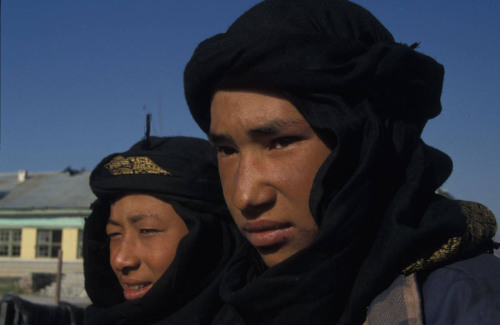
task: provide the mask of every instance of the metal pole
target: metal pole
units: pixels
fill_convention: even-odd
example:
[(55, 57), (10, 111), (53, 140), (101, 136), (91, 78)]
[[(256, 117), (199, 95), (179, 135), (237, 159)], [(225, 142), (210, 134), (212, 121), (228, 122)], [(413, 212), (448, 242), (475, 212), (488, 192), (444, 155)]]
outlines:
[(58, 252), (58, 262), (57, 266), (56, 283), (55, 302), (56, 307), (58, 304), (59, 306), (60, 296), (61, 285), (62, 273), (62, 259), (63, 253), (62, 249), (59, 249)]

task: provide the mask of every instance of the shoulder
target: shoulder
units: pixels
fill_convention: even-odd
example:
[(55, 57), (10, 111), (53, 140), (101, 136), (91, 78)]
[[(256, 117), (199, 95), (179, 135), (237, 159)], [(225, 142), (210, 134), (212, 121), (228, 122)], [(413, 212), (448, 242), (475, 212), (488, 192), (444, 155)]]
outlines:
[(450, 264), (431, 272), (421, 284), (423, 310), (427, 324), (500, 324), (500, 259), (492, 254), (482, 254), (471, 258)]

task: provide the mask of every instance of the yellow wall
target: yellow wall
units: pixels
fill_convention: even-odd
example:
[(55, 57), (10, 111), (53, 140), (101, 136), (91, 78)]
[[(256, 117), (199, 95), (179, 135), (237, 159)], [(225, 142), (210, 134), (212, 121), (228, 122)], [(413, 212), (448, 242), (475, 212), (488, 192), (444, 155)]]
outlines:
[(20, 258), (25, 259), (34, 259), (36, 255), (37, 228), (26, 227), (22, 229), (21, 247)]
[(78, 241), (78, 228), (65, 228), (62, 232), (62, 242), (61, 247), (63, 251), (63, 260), (73, 260), (77, 259)]

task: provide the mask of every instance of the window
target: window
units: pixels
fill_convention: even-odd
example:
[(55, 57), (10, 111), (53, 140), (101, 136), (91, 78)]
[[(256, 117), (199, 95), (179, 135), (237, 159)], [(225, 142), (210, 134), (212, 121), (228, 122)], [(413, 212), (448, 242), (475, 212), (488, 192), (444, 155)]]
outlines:
[(58, 254), (58, 250), (61, 248), (62, 230), (54, 230), (38, 229), (37, 234), (37, 242), (36, 257), (53, 257), (57, 258)]
[(11, 256), (13, 257), (20, 256), (21, 240), (21, 229), (0, 229), (0, 256)]

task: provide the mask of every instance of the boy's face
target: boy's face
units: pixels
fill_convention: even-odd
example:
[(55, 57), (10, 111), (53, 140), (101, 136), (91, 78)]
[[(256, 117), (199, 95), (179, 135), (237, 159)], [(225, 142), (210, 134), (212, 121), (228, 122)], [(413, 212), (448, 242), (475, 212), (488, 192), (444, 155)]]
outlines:
[(136, 299), (142, 297), (162, 275), (168, 268), (174, 259), (179, 241), (187, 234), (188, 230), (184, 222), (171, 205), (152, 196), (139, 194), (126, 195), (111, 205), (110, 216), (106, 228), (106, 232), (109, 238), (111, 266), (117, 277), (123, 289), (124, 297), (128, 300)]
[(210, 141), (218, 148), (218, 160), (224, 195), (231, 213), (241, 232), (259, 252), (267, 266), (272, 267), (309, 245), (316, 236), (318, 229), (309, 209), (309, 196), (313, 181), (319, 168), (331, 151), (318, 136), (294, 106), (286, 99), (272, 95), (247, 91), (217, 91), (211, 105)]

